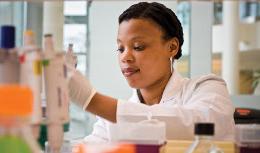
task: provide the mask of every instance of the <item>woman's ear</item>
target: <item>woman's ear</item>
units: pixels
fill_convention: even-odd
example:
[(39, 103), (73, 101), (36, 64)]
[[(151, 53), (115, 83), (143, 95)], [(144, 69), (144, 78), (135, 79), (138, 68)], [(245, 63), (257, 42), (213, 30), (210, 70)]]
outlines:
[(170, 56), (174, 58), (174, 56), (178, 53), (179, 49), (179, 40), (175, 37), (173, 38), (169, 41), (169, 48)]

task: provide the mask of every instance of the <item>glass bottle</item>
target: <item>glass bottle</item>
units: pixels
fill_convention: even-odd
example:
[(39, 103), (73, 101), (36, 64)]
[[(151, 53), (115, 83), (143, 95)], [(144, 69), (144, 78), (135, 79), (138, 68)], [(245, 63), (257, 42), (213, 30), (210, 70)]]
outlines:
[(213, 138), (214, 134), (214, 123), (197, 123), (196, 122), (194, 131), (195, 137), (195, 139), (191, 145), (186, 152), (187, 153), (223, 153), (223, 151), (214, 145), (212, 138)]

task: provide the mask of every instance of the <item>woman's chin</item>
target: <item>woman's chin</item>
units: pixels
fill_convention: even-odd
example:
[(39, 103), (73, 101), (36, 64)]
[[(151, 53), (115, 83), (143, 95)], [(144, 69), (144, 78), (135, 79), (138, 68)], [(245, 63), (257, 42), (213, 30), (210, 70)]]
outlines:
[(139, 85), (135, 82), (128, 80), (127, 79), (128, 85), (132, 88), (134, 88), (139, 89), (140, 87), (141, 86), (137, 86)]

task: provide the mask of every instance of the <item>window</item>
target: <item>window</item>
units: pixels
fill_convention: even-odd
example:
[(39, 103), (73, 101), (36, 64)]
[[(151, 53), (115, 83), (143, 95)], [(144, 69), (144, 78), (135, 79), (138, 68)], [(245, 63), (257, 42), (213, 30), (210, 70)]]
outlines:
[[(240, 1), (239, 4), (239, 8), (240, 20), (244, 22), (255, 22), (255, 21), (260, 19), (260, 2), (246, 1), (248, 2)], [(223, 16), (223, 2), (217, 2), (219, 1), (215, 2), (214, 3), (214, 24), (222, 24)]]
[(190, 27), (190, 3), (188, 2), (179, 2), (177, 6), (177, 15), (183, 27), (184, 37), (184, 43), (182, 47), (182, 56), (177, 62), (177, 68), (180, 74), (181, 73), (183, 77), (184, 76), (188, 77), (189, 75), (189, 55), (189, 37), (190, 31), (189, 33)]
[(85, 1), (66, 1), (64, 4), (64, 15), (67, 16), (86, 16), (87, 14), (87, 2)]
[(260, 2), (252, 2), (248, 1), (246, 2), (240, 2), (240, 17), (241, 21), (248, 22), (254, 22), (260, 19)]
[(214, 5), (214, 24), (222, 24), (223, 16), (223, 12), (222, 14), (223, 9), (223, 5), (222, 2), (215, 2)]
[(70, 1), (66, 1), (65, 3), (64, 1), (64, 14), (65, 18), (64, 29), (64, 44), (65, 48), (67, 48), (69, 44), (73, 44), (73, 48), (74, 52), (78, 57), (78, 64), (77, 66), (80, 71), (84, 74), (88, 74), (88, 62), (87, 64), (88, 55), (89, 47), (88, 49), (89, 44), (88, 41), (89, 37), (88, 26), (88, 12), (91, 2), (81, 1), (74, 2)]
[[(224, 33), (236, 36), (237, 40), (238, 50), (237, 57), (239, 65), (237, 69), (238, 73), (238, 76), (235, 76), (232, 80), (236, 79), (235, 77), (238, 77), (238, 81), (236, 83), (236, 88), (237, 94), (254, 94), (259, 95), (260, 91), (259, 75), (260, 69), (259, 65), (260, 65), (259, 61), (256, 57), (260, 57), (260, 46), (258, 45), (259, 39), (259, 21), (256, 20), (260, 17), (259, 10), (260, 12), (260, 2), (254, 2), (250, 1), (244, 2), (240, 1), (237, 10), (239, 12), (227, 13), (228, 15), (235, 14), (240, 16), (240, 21), (234, 25), (236, 30), (232, 32), (231, 30)], [(223, 36), (225, 25), (221, 24), (213, 26), (213, 47), (212, 72), (218, 75), (223, 76), (223, 70), (228, 63), (232, 65), (232, 63), (223, 62), (225, 57), (224, 51), (228, 51), (225, 48), (223, 40)], [(222, 8), (222, 3), (215, 3), (214, 9), (215, 19), (216, 22), (216, 13), (221, 14), (221, 21), (223, 17)], [(216, 6), (219, 5), (219, 10), (216, 11)], [(230, 77), (235, 74), (230, 74), (229, 78)], [(235, 43), (231, 41), (230, 44)], [(234, 19), (231, 16), (230, 19)], [(229, 58), (231, 60), (233, 56)], [(225, 64), (225, 67), (221, 65)]]

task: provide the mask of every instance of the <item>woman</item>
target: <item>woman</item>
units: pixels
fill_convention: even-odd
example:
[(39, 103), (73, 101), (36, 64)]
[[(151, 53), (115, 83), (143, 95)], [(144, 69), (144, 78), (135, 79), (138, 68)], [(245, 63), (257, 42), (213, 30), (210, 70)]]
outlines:
[[(128, 101), (118, 100), (95, 91), (86, 78), (84, 78), (77, 70), (69, 82), (71, 99), (85, 110), (93, 113), (103, 118), (96, 123), (92, 134), (85, 139), (88, 141), (92, 140), (97, 141), (109, 141), (108, 131), (109, 124), (124, 121), (139, 121), (146, 118), (147, 113), (151, 113), (154, 117), (166, 123), (166, 135), (167, 139), (193, 139), (193, 126), (195, 122), (215, 122), (215, 138), (219, 140), (233, 140), (234, 132), (234, 124), (233, 115), (234, 109), (229, 97), (224, 80), (212, 74), (190, 79), (181, 77), (176, 70), (174, 70), (172, 64), (182, 56), (181, 47), (183, 43), (183, 32), (181, 24), (173, 11), (161, 4), (154, 2), (152, 3), (142, 2), (131, 6), (119, 16), (119, 26), (117, 39), (118, 47), (118, 57), (122, 73), (132, 88), (136, 89), (131, 97)], [(130, 119), (129, 116), (135, 116)]]

